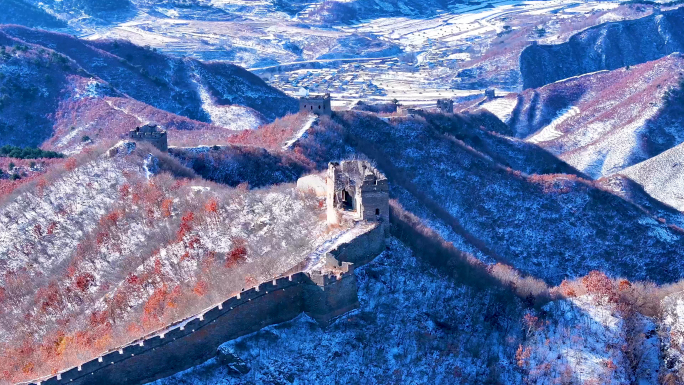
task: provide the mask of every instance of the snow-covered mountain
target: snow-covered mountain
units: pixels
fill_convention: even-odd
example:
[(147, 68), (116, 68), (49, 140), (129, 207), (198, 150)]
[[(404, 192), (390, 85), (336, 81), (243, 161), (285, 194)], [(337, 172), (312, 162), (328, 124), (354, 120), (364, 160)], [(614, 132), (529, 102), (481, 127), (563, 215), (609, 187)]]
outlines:
[[(168, 155), (134, 142), (121, 142), (111, 150), (95, 149), (69, 159), (40, 178), (26, 183), (0, 204), (3, 228), (0, 232), (0, 301), (3, 305), (0, 311), (0, 348), (4, 357), (0, 364), (3, 381), (29, 380), (74, 365), (194, 314), (257, 283), (266, 281), (300, 263), (327, 239), (345, 228), (330, 231), (325, 222), (324, 210), (314, 196), (300, 194), (293, 183), (253, 190), (228, 187), (203, 180)], [(29, 350), (21, 348), (28, 345), (41, 347)]]
[(684, 62), (681, 54), (673, 54), (663, 58), (627, 68), (598, 72), (565, 79), (539, 88), (529, 89), (517, 95), (511, 95), (481, 104), (478, 108), (490, 110), (505, 120), (512, 131), (511, 135), (542, 147), (594, 179), (610, 175), (662, 153), (684, 141), (684, 111), (681, 106), (681, 75), (684, 71)]
[(293, 111), (296, 107), (295, 100), (267, 85), (256, 76), (237, 66), (221, 63), (203, 63), (195, 60), (170, 58), (152, 50), (119, 41), (84, 41), (67, 35), (13, 26), (0, 27), (3, 62), (0, 68), (3, 114), (0, 121), (6, 133), (0, 141), (5, 144), (38, 146), (45, 144), (51, 148), (72, 151), (84, 136), (96, 141), (116, 139), (135, 126), (150, 122), (162, 124), (170, 129), (187, 130), (223, 131), (224, 137), (229, 131), (251, 129)]
[[(682, 31), (680, 5), (605, 1), (572, 1), (330, 0), (0, 0), (0, 77), (0, 146), (0, 161), (0, 383), (39, 378), (79, 364), (145, 336), (194, 315), (247, 288), (292, 271), (350, 229), (353, 224), (327, 225), (324, 199), (296, 189), (294, 182), (306, 173), (320, 191), (328, 163), (350, 158), (367, 160), (389, 179), (391, 217), (387, 250), (353, 273), (358, 285), (359, 308), (336, 319), (324, 330), (305, 315), (225, 343), (211, 360), (156, 384), (323, 384), (354, 383), (649, 384), (681, 382), (684, 272), (684, 204), (680, 192), (684, 135)], [(162, 152), (148, 145), (125, 140), (129, 130), (149, 122), (167, 129), (170, 150)], [(332, 117), (298, 112), (297, 96), (303, 92), (332, 94)], [(454, 99), (456, 113), (440, 113), (435, 107), (438, 98)]]
[(656, 13), (649, 16), (630, 21), (610, 22), (591, 28), (575, 35), (563, 44), (547, 45), (533, 45), (525, 49), (520, 55), (520, 65), (524, 88), (539, 87), (561, 79), (602, 70), (610, 70), (654, 60), (675, 52), (681, 52), (684, 45), (684, 35), (680, 27), (684, 19), (684, 9), (678, 8)]

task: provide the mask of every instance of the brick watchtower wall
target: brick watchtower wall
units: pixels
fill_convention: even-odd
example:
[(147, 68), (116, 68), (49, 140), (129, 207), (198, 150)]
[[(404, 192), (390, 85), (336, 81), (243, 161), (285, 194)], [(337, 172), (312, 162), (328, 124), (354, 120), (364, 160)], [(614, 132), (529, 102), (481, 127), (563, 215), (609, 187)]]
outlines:
[(454, 103), (452, 99), (438, 99), (437, 102), (437, 106), (443, 114), (444, 113), (453, 113), (454, 109)]
[(149, 142), (158, 149), (163, 152), (168, 151), (168, 146), (167, 131), (158, 129), (157, 126), (145, 125), (147, 126), (139, 127), (129, 132), (129, 137), (131, 140)]
[(356, 278), (353, 273), (353, 269), (350, 265), (348, 272), (338, 276), (323, 274), (317, 272), (307, 275), (313, 284), (307, 285), (303, 288), (303, 306), (307, 315), (311, 317), (321, 324), (327, 324), (335, 318), (358, 307), (357, 286)]
[(387, 179), (378, 179), (374, 177), (366, 177), (358, 190), (359, 198), (359, 207), (360, 219), (370, 221), (377, 221), (389, 223), (389, 185)]
[(330, 224), (338, 224), (340, 211), (346, 206), (346, 210), (355, 213), (355, 219), (370, 222), (381, 222), (386, 228), (389, 223), (389, 184), (386, 177), (366, 161), (349, 160), (338, 163), (329, 163), (326, 188), (327, 217)]
[(304, 112), (313, 113), (319, 115), (332, 115), (331, 98), (329, 94), (325, 94), (324, 96), (320, 96), (302, 97), (299, 100), (299, 111)]
[(326, 208), (327, 220), (329, 224), (335, 225), (339, 225), (339, 215), (337, 209), (336, 194), (337, 190), (336, 185), (338, 182), (339, 175), (340, 173), (337, 167), (338, 163), (329, 163), (328, 173), (326, 179)]
[(305, 274), (300, 273), (260, 285), (226, 301), (188, 322), (169, 329), (166, 333), (149, 338), (127, 346), (81, 365), (43, 382), (40, 384), (141, 384), (168, 376), (201, 363), (214, 356), (217, 347), (224, 342), (258, 330), (263, 327), (292, 319), (302, 312), (302, 290), (306, 280)]

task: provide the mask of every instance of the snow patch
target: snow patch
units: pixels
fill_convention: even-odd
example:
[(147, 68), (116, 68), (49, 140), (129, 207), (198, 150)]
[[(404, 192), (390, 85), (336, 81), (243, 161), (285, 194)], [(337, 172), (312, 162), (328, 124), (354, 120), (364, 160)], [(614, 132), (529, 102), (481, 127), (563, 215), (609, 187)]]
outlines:
[(554, 119), (554, 120), (531, 137), (527, 139), (528, 142), (536, 144), (542, 142), (554, 140), (564, 135), (565, 134), (557, 129), (559, 125), (570, 118), (580, 114), (580, 108), (573, 106), (560, 111)]
[(308, 119), (302, 127), (295, 135), (292, 139), (288, 140), (282, 147), (284, 150), (291, 149), (294, 144), (301, 138), (302, 138), (311, 127), (318, 119), (316, 115), (311, 114)]
[(194, 80), (198, 90), (202, 103), (202, 108), (210, 116), (212, 123), (228, 129), (237, 131), (257, 129), (261, 125), (265, 123), (262, 119), (260, 119), (255, 111), (247, 107), (236, 105), (220, 105), (215, 103), (208, 90), (205, 86), (196, 80)]

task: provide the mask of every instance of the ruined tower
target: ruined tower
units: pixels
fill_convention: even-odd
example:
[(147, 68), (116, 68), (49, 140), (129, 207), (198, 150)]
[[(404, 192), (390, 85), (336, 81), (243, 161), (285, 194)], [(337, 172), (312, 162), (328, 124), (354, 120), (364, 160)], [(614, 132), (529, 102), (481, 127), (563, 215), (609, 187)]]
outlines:
[(374, 222), (379, 222), (389, 225), (389, 187), (387, 178), (367, 161), (349, 160), (338, 163), (330, 163), (327, 178), (327, 194), (326, 198), (328, 222), (332, 224), (337, 224), (341, 215), (349, 215), (355, 220)]
[(313, 113), (319, 115), (332, 115), (331, 102), (331, 98), (329, 93), (324, 94), (326, 95), (320, 96), (307, 96), (299, 98), (299, 111)]
[(166, 152), (168, 149), (167, 136), (167, 132), (159, 128), (155, 125), (150, 125), (148, 124), (130, 131), (129, 136), (131, 140), (138, 141), (143, 141), (151, 143), (154, 146), (161, 151)]

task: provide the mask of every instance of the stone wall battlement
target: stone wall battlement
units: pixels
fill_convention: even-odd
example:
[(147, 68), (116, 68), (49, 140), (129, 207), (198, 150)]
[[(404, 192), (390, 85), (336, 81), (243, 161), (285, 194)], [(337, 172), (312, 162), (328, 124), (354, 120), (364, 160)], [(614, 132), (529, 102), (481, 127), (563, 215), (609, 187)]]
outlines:
[(163, 378), (201, 363), (214, 356), (216, 350), (222, 343), (256, 331), (266, 326), (291, 320), (303, 312), (307, 314), (323, 325), (327, 325), (334, 319), (358, 306), (356, 282), (354, 267), (371, 260), (385, 249), (384, 229), (378, 225), (369, 231), (339, 246), (327, 256), (326, 267), (321, 271), (301, 272), (262, 283), (220, 303), (195, 316), (171, 325), (167, 329), (141, 339), (51, 377), (32, 382), (32, 384), (50, 385), (55, 384), (103, 385), (114, 384), (141, 384)]
[(167, 131), (163, 130), (159, 128), (155, 125), (145, 125), (132, 130), (129, 133), (129, 137), (131, 140), (148, 142), (150, 143), (161, 151), (166, 152), (168, 149), (168, 144)]

